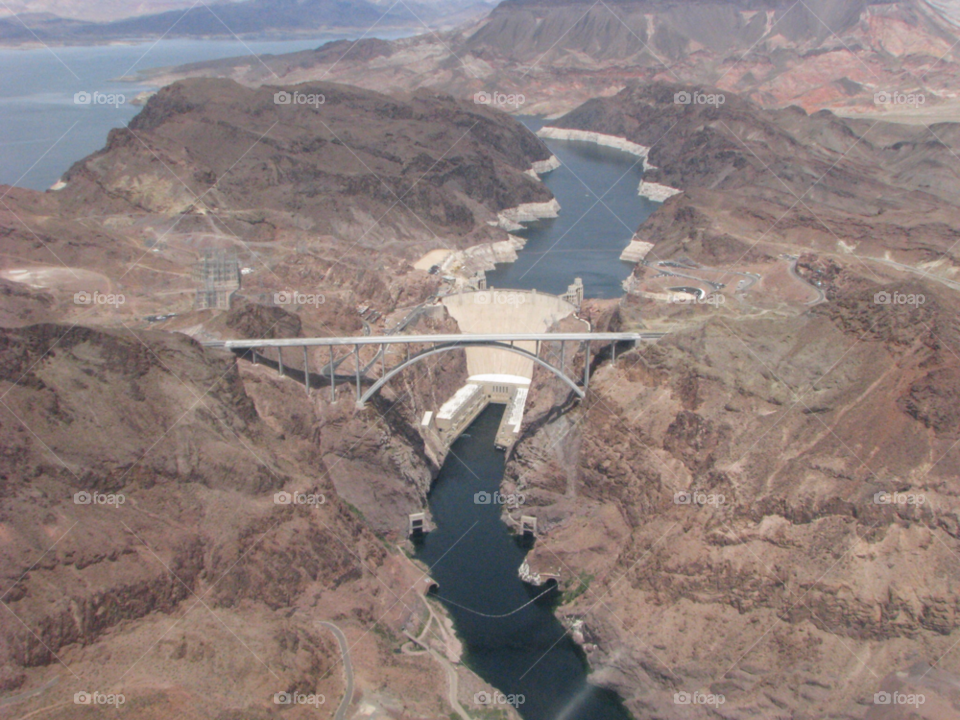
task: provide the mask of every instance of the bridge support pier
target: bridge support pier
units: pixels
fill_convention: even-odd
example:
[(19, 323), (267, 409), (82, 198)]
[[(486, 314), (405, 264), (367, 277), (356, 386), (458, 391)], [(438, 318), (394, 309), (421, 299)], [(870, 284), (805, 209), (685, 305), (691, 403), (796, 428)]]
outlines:
[(358, 407), (363, 407), (363, 403), (361, 401), (361, 392), (360, 375), (361, 371), (360, 362), (359, 344), (355, 344), (354, 350), (356, 369), (356, 382), (357, 404)]
[(561, 339), (560, 344), (560, 364), (559, 366), (562, 373), (564, 371), (565, 355), (564, 356), (565, 350), (565, 343)]
[(308, 357), (308, 351), (307, 346), (303, 346), (304, 364), (304, 374), (305, 390), (308, 396), (309, 395), (310, 389), (309, 366)]
[(330, 366), (331, 399), (331, 402), (335, 402), (336, 398), (335, 389), (335, 370), (333, 345), (329, 346)]
[(590, 341), (587, 341), (584, 343), (585, 349), (584, 381), (583, 382), (585, 392), (588, 388), (589, 384), (590, 360)]
[(285, 374), (284, 370), (284, 366), (282, 352), (283, 349), (282, 346), (278, 346), (277, 350), (278, 352), (278, 373), (281, 377)]

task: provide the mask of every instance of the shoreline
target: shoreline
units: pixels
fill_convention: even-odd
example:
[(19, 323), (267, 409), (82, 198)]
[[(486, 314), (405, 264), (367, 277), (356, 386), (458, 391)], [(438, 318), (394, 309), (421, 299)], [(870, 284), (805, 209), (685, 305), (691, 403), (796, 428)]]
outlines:
[[(162, 41), (233, 42), (291, 42), (314, 40), (325, 43), (341, 39), (351, 40), (351, 36), (355, 34), (359, 36), (370, 30), (360, 26), (340, 28), (315, 28), (301, 32), (289, 32), (244, 34), (189, 35), (185, 36), (150, 35), (103, 39), (59, 38), (43, 39), (39, 40), (31, 38), (22, 42), (10, 41), (0, 41), (0, 50), (41, 50), (46, 51), (50, 48), (85, 48), (128, 47), (140, 45), (152, 45)], [(386, 26), (379, 30), (388, 34), (399, 34), (395, 37), (376, 37), (387, 41), (399, 40), (431, 33), (434, 29), (422, 31), (423, 26)], [(327, 39), (315, 36), (319, 34), (333, 36)], [(345, 39), (338, 36), (348, 35)]]
[(537, 136), (546, 139), (579, 141), (588, 142), (622, 151), (642, 159), (644, 170), (650, 169), (647, 159), (650, 148), (630, 141), (625, 138), (592, 131), (545, 126), (536, 132)]
[[(558, 217), (561, 206), (555, 197), (548, 201), (537, 203), (525, 203), (499, 211), (495, 220), (487, 221), (488, 225), (506, 230), (507, 236), (505, 240), (483, 243), (462, 249), (446, 250), (447, 254), (436, 263), (442, 273), (468, 278), (477, 272), (484, 272), (495, 269), (497, 264), (516, 262), (519, 252), (526, 245), (526, 239), (513, 234), (526, 228), (523, 223), (533, 222), (539, 219)], [(535, 161), (525, 173), (540, 181), (540, 176), (560, 167), (562, 162), (554, 155), (546, 160)], [(414, 267), (433, 264), (429, 259), (431, 255), (445, 250), (441, 248), (430, 251), (414, 263)]]
[(641, 180), (638, 189), (638, 196), (643, 197), (656, 202), (664, 202), (671, 197), (682, 193), (682, 190), (658, 183)]
[(560, 205), (557, 199), (553, 198), (549, 201), (534, 203), (522, 203), (514, 207), (502, 210), (497, 215), (497, 220), (495, 224), (509, 233), (516, 232), (524, 229), (523, 223), (527, 223), (542, 219), (559, 217)]

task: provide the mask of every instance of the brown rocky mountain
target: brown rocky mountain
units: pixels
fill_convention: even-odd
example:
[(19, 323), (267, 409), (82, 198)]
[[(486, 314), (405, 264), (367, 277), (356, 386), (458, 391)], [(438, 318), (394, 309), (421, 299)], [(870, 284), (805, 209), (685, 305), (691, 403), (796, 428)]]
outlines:
[[(728, 311), (716, 312), (701, 325), (602, 368), (596, 379), (594, 400), (532, 433), (520, 446), (507, 471), (547, 528), (530, 561), (534, 572), (558, 573), (576, 599), (562, 607), (561, 616), (586, 648), (597, 679), (617, 689), (637, 717), (690, 718), (690, 708), (674, 704), (676, 692), (722, 693), (724, 718), (950, 718), (957, 714), (960, 661), (954, 654), (960, 602), (953, 579), (960, 572), (957, 467), (958, 420), (954, 404), (958, 373), (957, 301), (952, 291), (902, 283), (887, 289), (927, 294), (921, 309), (876, 305), (872, 289), (844, 293), (831, 303), (792, 317), (740, 318)], [(944, 685), (928, 672), (915, 672), (911, 692), (927, 693), (922, 716), (873, 706), (873, 694), (892, 687), (883, 678), (923, 661), (948, 678)], [(878, 491), (924, 501), (876, 505)]]
[[(315, 407), (294, 384), (238, 368), (233, 356), (211, 354), (183, 335), (159, 332), (110, 331), (50, 324), (3, 331), (2, 492), (4, 618), (0, 622), (0, 668), (5, 716), (43, 707), (50, 717), (77, 717), (74, 692), (123, 693), (130, 704), (120, 710), (129, 717), (223, 717), (224, 709), (247, 710), (245, 717), (273, 717), (271, 697), (278, 692), (322, 693), (335, 708), (344, 691), (340, 652), (333, 636), (317, 620), (338, 622), (349, 636), (353, 655), (381, 676), (361, 670), (362, 683), (389, 684), (386, 694), (427, 715), (440, 713), (442, 671), (422, 656), (391, 657), (392, 639), (427, 611), (419, 598), (421, 571), (368, 530), (361, 514), (342, 500), (333, 485), (362, 477), (337, 457), (354, 452), (372, 426), (349, 429), (350, 420), (317, 416)], [(395, 473), (415, 452), (394, 435), (363, 457), (369, 473)], [(300, 492), (316, 503), (276, 504), (276, 492)], [(435, 693), (423, 693), (424, 682), (438, 685)]]
[[(369, 39), (355, 44), (331, 44), (317, 50), (265, 59), (268, 66), (245, 57), (149, 73), (157, 83), (195, 74), (228, 76), (250, 85), (275, 82), (274, 73), (288, 83), (324, 78), (376, 89), (434, 87), (465, 97), (481, 90), (524, 94), (523, 113), (554, 114), (570, 110), (588, 99), (616, 93), (630, 80), (677, 82), (721, 89), (771, 107), (798, 105), (810, 111), (827, 107), (850, 113), (888, 113), (900, 116), (916, 110), (918, 92), (928, 121), (956, 118), (958, 14), (953, 2), (838, 0), (793, 3), (786, 0), (669, 2), (664, 0), (621, 0), (594, 4), (583, 0), (514, 0), (501, 3), (488, 17), (472, 25), (440, 35), (429, 34), (388, 43)], [(381, 59), (370, 65), (365, 57), (376, 46)]]
[(673, 97), (694, 88), (665, 84), (629, 87), (614, 97), (593, 100), (550, 124), (558, 127), (590, 130), (625, 138), (651, 148), (649, 158), (654, 167), (644, 178), (686, 191), (669, 201), (640, 228), (638, 237), (655, 243), (658, 259), (682, 252), (709, 265), (736, 263), (750, 253), (807, 248), (835, 254), (895, 261), (914, 266), (937, 262), (926, 271), (952, 282), (958, 268), (954, 253), (960, 224), (960, 168), (953, 153), (960, 144), (960, 126), (948, 122), (927, 130), (875, 121), (846, 121), (825, 110), (809, 115), (801, 109), (763, 110), (735, 96), (718, 106), (676, 104)]
[[(319, 299), (298, 308), (305, 334), (354, 333), (363, 328), (356, 308), (363, 305), (382, 316), (399, 308), (412, 308), (436, 291), (441, 278), (410, 266), (431, 249), (510, 246), (508, 233), (498, 226), (498, 214), (516, 204), (552, 200), (549, 190), (527, 172), (533, 163), (550, 156), (536, 136), (507, 115), (425, 91), (403, 99), (331, 84), (254, 91), (227, 81), (193, 81), (163, 89), (127, 128), (113, 131), (105, 148), (71, 167), (60, 190), (43, 193), (9, 188), (0, 207), (1, 278), (7, 282), (3, 315), (13, 325), (55, 320), (143, 326), (144, 316), (181, 314), (167, 329), (198, 329), (210, 323), (211, 333), (237, 334), (210, 312), (191, 313), (197, 285), (192, 273), (199, 257), (210, 250), (234, 253), (245, 267), (242, 293), (256, 303), (274, 304), (276, 292), (299, 291)], [(75, 292), (124, 295), (119, 305), (75, 304)], [(317, 106), (274, 104), (275, 91), (323, 97)]]
[[(64, 177), (67, 187), (59, 192), (63, 209), (70, 214), (143, 212), (185, 216), (185, 228), (209, 226), (211, 215), (242, 239), (271, 242), (290, 226), (314, 236), (335, 236), (364, 248), (383, 248), (439, 239), (439, 233), (462, 245), (503, 238), (485, 224), (501, 210), (523, 203), (551, 200), (549, 191), (526, 173), (533, 161), (548, 159), (549, 153), (531, 133), (502, 114), (423, 91), (404, 101), (372, 92), (325, 83), (299, 86), (289, 92), (278, 88), (251, 90), (229, 81), (198, 80), (172, 86), (153, 97), (127, 128), (113, 131), (104, 149), (74, 165)], [(290, 104), (277, 104), (275, 94), (284, 93)]]

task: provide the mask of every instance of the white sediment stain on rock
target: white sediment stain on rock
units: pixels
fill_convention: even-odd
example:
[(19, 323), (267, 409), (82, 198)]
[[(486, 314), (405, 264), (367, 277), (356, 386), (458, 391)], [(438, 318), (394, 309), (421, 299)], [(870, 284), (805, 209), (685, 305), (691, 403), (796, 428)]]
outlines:
[(518, 256), (517, 251), (521, 250), (526, 243), (526, 239), (508, 233), (507, 240), (481, 244), (449, 253), (440, 265), (441, 271), (446, 274), (458, 274), (468, 276), (479, 270), (493, 270), (497, 264), (515, 262)]
[(591, 131), (545, 126), (535, 133), (541, 138), (561, 140), (572, 140), (595, 143), (602, 146), (614, 148), (633, 155), (642, 158), (644, 169), (648, 169), (647, 158), (650, 148), (630, 141), (625, 138)]
[(521, 580), (525, 582), (539, 587), (542, 583), (540, 575), (531, 571), (530, 567), (527, 561), (525, 559), (518, 568), (518, 574)]
[(526, 174), (539, 180), (539, 176), (550, 172), (560, 167), (561, 163), (559, 159), (554, 154), (549, 159), (542, 161), (537, 161), (533, 162), (531, 168), (526, 171)]
[(513, 208), (505, 209), (498, 214), (498, 225), (503, 229), (509, 232), (515, 232), (523, 229), (522, 223), (531, 222), (543, 218), (554, 218), (558, 216), (560, 208), (559, 202), (555, 198), (549, 201), (540, 203), (524, 203)]
[(623, 251), (620, 256), (621, 261), (638, 263), (645, 258), (649, 252), (655, 246), (651, 243), (634, 238)]
[(657, 202), (662, 202), (675, 195), (682, 193), (683, 191), (669, 186), (647, 181), (641, 180), (638, 189), (638, 195)]

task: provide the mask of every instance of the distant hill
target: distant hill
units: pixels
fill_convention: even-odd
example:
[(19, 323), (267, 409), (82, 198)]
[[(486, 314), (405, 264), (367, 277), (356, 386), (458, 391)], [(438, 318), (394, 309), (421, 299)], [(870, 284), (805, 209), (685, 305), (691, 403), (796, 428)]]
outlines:
[(471, 0), (381, 5), (365, 0), (247, 0), (243, 2), (226, 2), (202, 4), (186, 9), (177, 9), (101, 22), (63, 17), (48, 13), (30, 13), (0, 18), (0, 43), (41, 42), (89, 43), (153, 37), (252, 37), (303, 34), (342, 29), (368, 29), (427, 28), (475, 19), (488, 12), (494, 6)]
[(95, 22), (107, 22), (123, 18), (157, 13), (177, 9), (184, 10), (194, 5), (193, 0), (98, 0), (94, 3), (87, 0), (11, 0), (0, 6), (0, 18), (14, 15), (47, 14), (63, 18)]
[(520, 92), (525, 96), (524, 113), (559, 115), (594, 97), (614, 94), (633, 80), (689, 83), (745, 96), (766, 107), (802, 106), (809, 111), (827, 108), (850, 114), (879, 112), (900, 113), (905, 109), (894, 100), (882, 108), (876, 98), (923, 94), (923, 110), (932, 122), (960, 117), (957, 93), (960, 3), (955, 0), (808, 0), (798, 3), (782, 0), (613, 0), (593, 4), (582, 0), (507, 0), (470, 27), (396, 41), (376, 51), (383, 58), (370, 68), (365, 42), (341, 48), (326, 46), (312, 53), (276, 57), (254, 65), (242, 58), (154, 73), (154, 80), (161, 83), (196, 75), (224, 75), (252, 85), (282, 79), (300, 82), (322, 77), (383, 91), (408, 90), (428, 86), (468, 98), (478, 91)]

